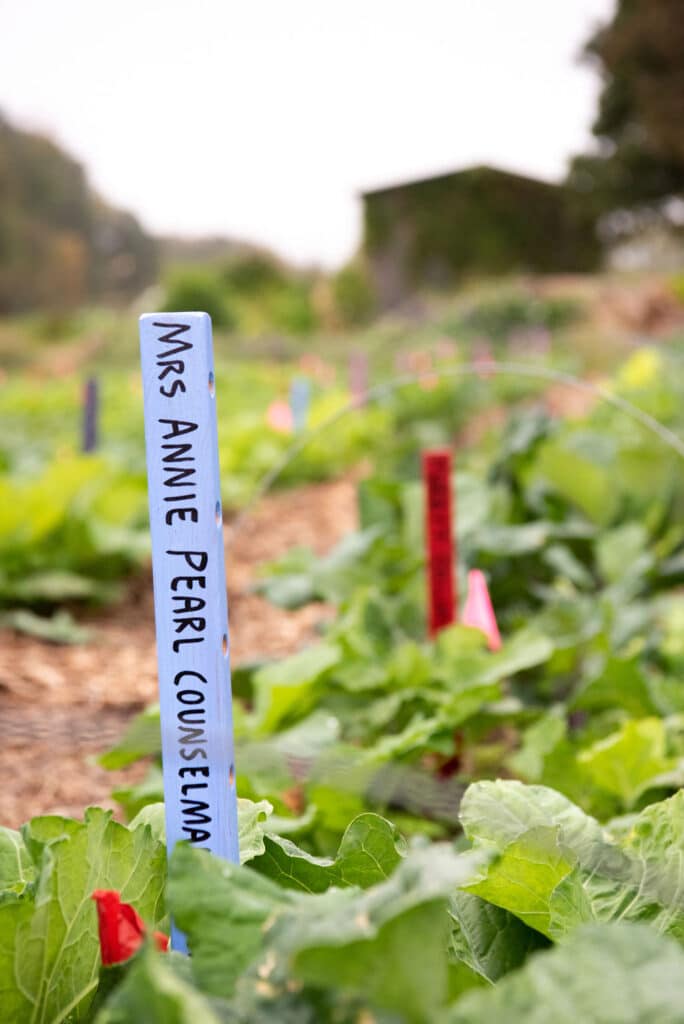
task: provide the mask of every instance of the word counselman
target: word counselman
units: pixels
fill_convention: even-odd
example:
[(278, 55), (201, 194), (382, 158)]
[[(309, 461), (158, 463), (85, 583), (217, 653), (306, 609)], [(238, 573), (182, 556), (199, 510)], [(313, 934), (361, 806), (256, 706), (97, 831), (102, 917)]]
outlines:
[(210, 320), (204, 313), (143, 316), (141, 323), (141, 345), (145, 399), (145, 417), (161, 715), (164, 786), (169, 850), (181, 838), (234, 861), (238, 858), (236, 804), (223, 538), (219, 481), (214, 383)]

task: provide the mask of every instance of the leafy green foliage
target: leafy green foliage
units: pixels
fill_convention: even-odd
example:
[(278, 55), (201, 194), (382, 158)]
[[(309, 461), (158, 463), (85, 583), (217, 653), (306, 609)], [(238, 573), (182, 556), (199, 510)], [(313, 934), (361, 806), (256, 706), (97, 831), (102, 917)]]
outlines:
[(218, 273), (210, 268), (196, 267), (174, 268), (167, 285), (164, 304), (164, 309), (169, 311), (188, 310), (202, 310), (209, 314), (215, 327), (219, 329), (229, 330), (235, 327), (236, 321), (228, 296)]
[(96, 1024), (128, 1024), (132, 1021), (145, 1021), (149, 1024), (213, 1024), (219, 1024), (224, 1018), (215, 1013), (209, 1001), (195, 989), (178, 962), (181, 958), (173, 954), (166, 960), (154, 955), (151, 950), (146, 949), (131, 966), (123, 983), (95, 1018)]
[(342, 268), (334, 277), (332, 283), (333, 298), (337, 317), (343, 326), (351, 327), (361, 325), (368, 322), (371, 318), (375, 308), (376, 301), (373, 286), (367, 269), (361, 262), (353, 262)]
[(158, 926), (165, 919), (163, 894), (165, 851), (147, 827), (130, 830), (112, 821), (109, 814), (95, 807), (87, 812), (83, 823), (57, 817), (36, 818), (23, 829), (21, 836), (3, 829), (0, 836), (0, 1000), (7, 1021), (54, 1022), (85, 1019), (97, 984), (99, 955), (95, 906), (90, 897), (95, 888), (117, 888), (151, 926)]
[(518, 972), (502, 980), (495, 988), (467, 994), (445, 1018), (445, 1024), (484, 1024), (489, 1021), (504, 1020), (509, 1024), (546, 1024), (550, 1021), (581, 1021), (587, 1024), (645, 1024), (650, 1021), (674, 1024), (680, 1020), (684, 989), (682, 982), (683, 952), (677, 945), (653, 933), (645, 926), (622, 924), (610, 926), (591, 925), (579, 930), (564, 944), (549, 953), (535, 957)]
[(351, 1024), (364, 1012), (387, 1024), (484, 1023), (495, 1018), (543, 1020), (566, 1011), (598, 1024), (614, 1020), (679, 1020), (684, 916), (681, 849), (684, 838), (684, 793), (646, 808), (627, 825), (603, 827), (556, 791), (503, 781), (472, 785), (463, 801), (462, 820), (472, 847), (458, 851), (447, 843), (405, 842), (390, 821), (367, 813), (350, 822), (334, 857), (316, 857), (273, 831), (269, 805), (240, 802), (241, 867), (180, 843), (171, 856), (167, 896), (169, 909), (187, 938), (193, 957), (156, 953), (149, 944), (120, 968), (99, 973), (92, 888), (116, 886), (152, 926), (161, 922), (166, 853), (160, 843), (162, 807), (148, 808), (128, 830), (95, 808), (82, 823), (60, 818), (37, 818), (19, 833), (0, 831), (0, 990), (8, 1020), (61, 1021), (94, 1019), (95, 1024), (118, 1024), (128, 1020), (177, 1021)]
[(545, 936), (558, 939), (584, 921), (648, 920), (657, 931), (684, 938), (684, 902), (681, 893), (684, 880), (679, 854), (684, 818), (684, 791), (661, 803), (652, 804), (635, 817), (628, 832), (613, 835), (560, 794), (542, 787), (526, 787), (516, 782), (478, 782), (466, 793), (461, 810), (464, 828), (475, 849), (496, 851), (497, 856), (478, 881), (468, 887), (469, 891), (506, 910)]
[(457, 335), (464, 330), (492, 338), (495, 342), (507, 340), (514, 332), (541, 328), (551, 331), (560, 329), (576, 321), (581, 315), (581, 309), (576, 302), (560, 299), (552, 299), (546, 300), (529, 296), (522, 293), (514, 292), (508, 295), (498, 293), (495, 297), (478, 303), (465, 313), (461, 322), (453, 326), (453, 333)]
[(345, 831), (334, 859), (316, 858), (300, 849), (290, 840), (276, 836), (265, 836), (263, 853), (252, 862), (251, 867), (276, 881), (283, 887), (311, 893), (324, 891), (332, 885), (343, 886), (355, 885), (365, 889), (389, 876), (397, 865), (404, 850), (404, 843), (396, 828), (389, 822), (373, 813), (357, 816)]
[(169, 897), (175, 919), (186, 934), (193, 957), (193, 972), (203, 990), (219, 997), (231, 997), (241, 974), (249, 971), (273, 985), (283, 984), (290, 971), (305, 984), (370, 997), (373, 1003), (402, 1013), (407, 1021), (425, 1021), (448, 999), (448, 965), (446, 951), (448, 927), (445, 900), (451, 889), (471, 875), (477, 862), (469, 855), (454, 856), (448, 849), (436, 846), (415, 852), (399, 863), (391, 877), (365, 892), (353, 887), (312, 894), (295, 893), (245, 869), (215, 862), (205, 855), (179, 846), (171, 861)]

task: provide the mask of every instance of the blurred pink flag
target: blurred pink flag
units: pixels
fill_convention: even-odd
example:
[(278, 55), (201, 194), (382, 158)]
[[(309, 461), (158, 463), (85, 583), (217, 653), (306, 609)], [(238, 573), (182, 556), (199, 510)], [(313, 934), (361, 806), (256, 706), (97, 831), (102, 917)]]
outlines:
[(292, 433), (293, 427), (293, 419), (291, 409), (289, 403), (281, 400), (276, 400), (271, 403), (267, 409), (266, 418), (268, 425), (278, 432), (285, 433)]
[(469, 570), (468, 577), (468, 591), (461, 621), (465, 625), (479, 629), (486, 635), (490, 650), (495, 651), (501, 648), (502, 643), (493, 607), (484, 574), (479, 570)]

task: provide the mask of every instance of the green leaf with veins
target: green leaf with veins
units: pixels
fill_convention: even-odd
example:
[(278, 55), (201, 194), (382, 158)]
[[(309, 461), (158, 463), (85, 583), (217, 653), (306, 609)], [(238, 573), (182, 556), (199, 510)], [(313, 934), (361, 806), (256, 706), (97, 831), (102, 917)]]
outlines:
[(648, 920), (656, 930), (684, 939), (684, 861), (681, 855), (684, 837), (684, 791), (649, 807), (633, 818), (630, 829), (620, 828), (614, 836), (555, 791), (501, 780), (495, 783), (483, 782), (469, 787), (462, 804), (462, 822), (476, 850), (482, 848), (499, 855), (469, 888), (497, 906), (504, 907), (546, 935), (559, 939), (586, 920)]
[(522, 969), (501, 980), (495, 987), (467, 993), (440, 1020), (440, 1024), (481, 1024), (500, 1021), (509, 1024), (670, 1024), (681, 1024), (684, 1001), (684, 952), (673, 942), (638, 924), (586, 925), (556, 949), (533, 956)]
[(379, 815), (368, 813), (357, 817), (347, 828), (334, 859), (315, 857), (300, 849), (292, 842), (274, 835), (267, 835), (264, 840), (265, 852), (251, 863), (252, 868), (273, 879), (284, 887), (312, 893), (325, 891), (332, 886), (355, 886), (367, 888), (387, 878), (394, 870), (405, 851), (405, 842), (394, 825)]
[(373, 1005), (399, 1013), (404, 1020), (428, 1024), (449, 997), (449, 964), (446, 951), (449, 929), (446, 900), (455, 887), (466, 882), (478, 866), (472, 854), (456, 855), (450, 847), (436, 844), (429, 848), (412, 850), (388, 880), (362, 893), (355, 889), (331, 890), (283, 913), (275, 922), (268, 946), (275, 957), (273, 975), (292, 972), (310, 985), (363, 995)]
[(481, 863), (481, 854), (457, 854), (446, 844), (411, 851), (390, 877), (364, 892), (356, 887), (331, 889), (314, 895), (285, 889), (250, 869), (219, 861), (203, 852), (180, 846), (175, 850), (170, 863), (169, 902), (176, 921), (188, 938), (194, 974), (204, 992), (229, 999), (238, 987), (267, 983), (275, 995), (286, 990), (293, 978), (320, 989), (362, 996), (374, 1004), (402, 1014), (407, 1021), (429, 1022), (448, 999), (450, 970), (446, 950), (449, 928), (446, 900), (456, 887), (470, 880)]
[(0, 902), (7, 893), (20, 894), (35, 878), (35, 866), (32, 860), (20, 833), (11, 829), (0, 827)]
[(453, 924), (449, 949), (454, 958), (467, 964), (471, 969), (490, 982), (498, 981), (504, 975), (519, 968), (531, 953), (547, 947), (549, 943), (539, 932), (527, 926), (515, 915), (475, 895), (470, 891), (457, 891), (449, 900), (449, 911)]
[(53, 1024), (84, 1019), (98, 981), (99, 945), (95, 905), (90, 897), (96, 888), (118, 889), (124, 901), (132, 903), (147, 923), (158, 927), (164, 916), (163, 893), (166, 853), (146, 826), (133, 831), (111, 820), (111, 813), (91, 807), (82, 823), (54, 816), (35, 819), (21, 831), (35, 869), (35, 883), (23, 891), (0, 902), (0, 1001), (6, 1020), (24, 1021), (28, 1024)]
[(548, 937), (552, 936), (551, 900), (559, 884), (574, 868), (574, 857), (563, 849), (559, 841), (560, 828), (537, 827), (529, 830), (505, 846), (498, 860), (488, 868), (483, 879), (469, 885), (468, 891), (514, 914), (522, 921)]
[(581, 856), (602, 840), (602, 830), (597, 822), (560, 793), (543, 786), (528, 786), (516, 781), (498, 780), (477, 782), (469, 787), (462, 800), (460, 817), (467, 836), (477, 844), (491, 844), (500, 850), (532, 828), (561, 826), (564, 845)]

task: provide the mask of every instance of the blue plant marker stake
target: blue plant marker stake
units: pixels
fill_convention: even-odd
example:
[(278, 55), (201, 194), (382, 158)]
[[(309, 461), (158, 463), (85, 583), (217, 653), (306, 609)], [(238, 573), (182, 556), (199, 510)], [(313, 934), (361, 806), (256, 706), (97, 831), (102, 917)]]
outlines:
[(310, 400), (310, 383), (308, 379), (297, 377), (292, 380), (290, 390), (290, 406), (292, 414), (293, 425), (296, 432), (300, 432), (306, 429), (307, 424)]
[(97, 434), (99, 399), (98, 379), (92, 376), (86, 381), (84, 392), (83, 425), (83, 453), (90, 453), (96, 450), (97, 444)]
[[(211, 322), (207, 313), (144, 314), (140, 327), (159, 682), (167, 846), (170, 853), (178, 840), (184, 840), (234, 862), (239, 862), (226, 588), (219, 471)], [(172, 948), (186, 951), (184, 936), (172, 925)]]

